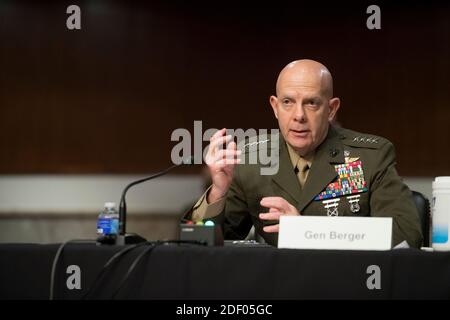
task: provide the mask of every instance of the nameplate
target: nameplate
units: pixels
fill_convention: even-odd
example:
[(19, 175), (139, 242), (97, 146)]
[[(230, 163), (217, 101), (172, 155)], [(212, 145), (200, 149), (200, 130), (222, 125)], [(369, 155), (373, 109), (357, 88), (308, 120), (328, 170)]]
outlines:
[(390, 250), (392, 239), (392, 218), (378, 217), (335, 217), (313, 216), (280, 216), (278, 248), (311, 249), (353, 250)]

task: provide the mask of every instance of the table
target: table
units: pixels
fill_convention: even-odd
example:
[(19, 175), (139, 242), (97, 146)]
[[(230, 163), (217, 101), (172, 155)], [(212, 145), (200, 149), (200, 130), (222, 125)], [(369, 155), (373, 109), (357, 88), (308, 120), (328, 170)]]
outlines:
[[(245, 299), (260, 300), (325, 299), (450, 299), (450, 252), (425, 252), (415, 249), (400, 249), (388, 251), (345, 251), (323, 250), (300, 250), (242, 246), (209, 247), (194, 245), (163, 244), (150, 247), (145, 245), (134, 248), (115, 261), (104, 273), (102, 278), (96, 280), (105, 263), (115, 254), (126, 247), (120, 246), (75, 243), (68, 243), (62, 251), (55, 273), (54, 299), (109, 299), (113, 298), (124, 299), (151, 299), (202, 300), (206, 299), (237, 300)], [(50, 279), (53, 260), (60, 244), (0, 244), (0, 299), (49, 299)], [(132, 263), (141, 254), (142, 258), (120, 290), (117, 289)], [(72, 287), (76, 282), (76, 268), (78, 268), (79, 289)]]

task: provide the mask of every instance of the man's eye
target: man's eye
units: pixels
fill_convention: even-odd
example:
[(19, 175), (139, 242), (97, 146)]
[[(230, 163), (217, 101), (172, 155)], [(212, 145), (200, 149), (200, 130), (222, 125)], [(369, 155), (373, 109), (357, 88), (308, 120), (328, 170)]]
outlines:
[(317, 107), (319, 104), (319, 102), (315, 100), (310, 100), (312, 101), (309, 101), (305, 104), (312, 107)]
[(288, 99), (284, 99), (283, 102), (283, 104), (289, 104), (292, 102)]

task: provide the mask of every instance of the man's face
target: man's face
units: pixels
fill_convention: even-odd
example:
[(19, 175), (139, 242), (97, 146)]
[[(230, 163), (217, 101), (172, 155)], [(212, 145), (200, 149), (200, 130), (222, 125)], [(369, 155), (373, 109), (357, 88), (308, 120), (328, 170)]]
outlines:
[(286, 142), (298, 152), (302, 156), (306, 156), (316, 149), (326, 137), (328, 131), (329, 123), (334, 117), (339, 105), (339, 99), (327, 97), (323, 88), (320, 78), (306, 74), (301, 74), (294, 76), (286, 76), (279, 81), (277, 89), (277, 97), (271, 96), (270, 101), (276, 117), (278, 121), (281, 132)]

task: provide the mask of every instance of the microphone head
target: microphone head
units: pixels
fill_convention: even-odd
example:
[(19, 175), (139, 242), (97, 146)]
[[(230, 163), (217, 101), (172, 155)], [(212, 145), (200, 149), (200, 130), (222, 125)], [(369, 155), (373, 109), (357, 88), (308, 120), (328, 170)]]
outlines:
[(194, 158), (193, 156), (189, 156), (187, 157), (182, 160), (182, 164), (187, 165), (193, 165), (194, 163)]

